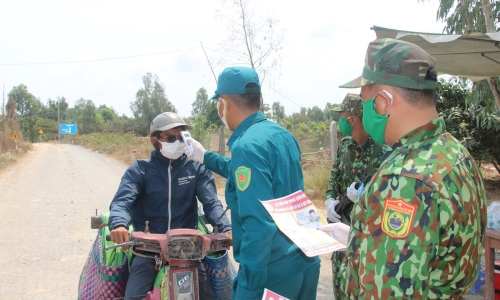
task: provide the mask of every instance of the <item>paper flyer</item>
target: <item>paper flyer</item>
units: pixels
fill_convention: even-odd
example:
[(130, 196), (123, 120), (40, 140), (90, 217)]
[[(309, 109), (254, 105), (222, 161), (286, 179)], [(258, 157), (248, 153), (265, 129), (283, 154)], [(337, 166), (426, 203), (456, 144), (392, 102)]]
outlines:
[(291, 300), (287, 298), (280, 295), (265, 288), (264, 289), (264, 293), (262, 299), (263, 300)]
[(327, 233), (316, 229), (318, 226), (327, 224), (326, 220), (316, 208), (310, 199), (302, 191), (298, 191), (282, 198), (264, 201), (260, 201), (269, 213), (281, 231), (289, 238), (304, 252), (306, 256), (311, 257), (339, 250), (346, 247), (337, 241)]

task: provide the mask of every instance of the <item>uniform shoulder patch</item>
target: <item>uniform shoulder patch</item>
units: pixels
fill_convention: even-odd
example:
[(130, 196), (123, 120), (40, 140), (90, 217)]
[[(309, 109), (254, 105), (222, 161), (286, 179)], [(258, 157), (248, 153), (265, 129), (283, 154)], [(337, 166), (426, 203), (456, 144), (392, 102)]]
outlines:
[(385, 199), (384, 205), (384, 209), (382, 217), (381, 228), (383, 232), (392, 238), (398, 238), (402, 239), (408, 237), (410, 233), (413, 226), (413, 221), (417, 210), (417, 206), (408, 203), (402, 199)]
[(239, 166), (235, 172), (236, 183), (239, 190), (242, 191), (247, 190), (245, 189), (249, 186), (251, 179), (251, 169), (244, 166)]

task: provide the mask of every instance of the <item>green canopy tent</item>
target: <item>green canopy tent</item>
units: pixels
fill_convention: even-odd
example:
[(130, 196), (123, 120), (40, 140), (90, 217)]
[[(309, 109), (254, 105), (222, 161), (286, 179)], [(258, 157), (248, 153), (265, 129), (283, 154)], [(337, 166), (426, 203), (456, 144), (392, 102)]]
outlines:
[(373, 26), (371, 29), (375, 31), (377, 38), (389, 38), (402, 40), (416, 44), (425, 50), (437, 60), (436, 67), (439, 74), (445, 74), (466, 77), (475, 82), (492, 77), (500, 77), (500, 32), (492, 33), (473, 33), (462, 35), (456, 35), (427, 33), (404, 31)]

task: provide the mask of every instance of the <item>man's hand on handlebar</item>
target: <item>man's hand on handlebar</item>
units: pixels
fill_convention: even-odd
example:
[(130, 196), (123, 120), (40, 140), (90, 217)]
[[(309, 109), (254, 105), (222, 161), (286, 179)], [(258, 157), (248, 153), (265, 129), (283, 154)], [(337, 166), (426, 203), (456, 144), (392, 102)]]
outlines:
[(229, 240), (228, 244), (227, 249), (230, 250), (230, 248), (232, 245), (232, 231), (230, 230), (223, 233), (226, 234), (228, 236)]
[[(128, 229), (122, 226), (119, 226), (110, 231), (110, 238), (114, 243), (118, 244), (126, 242), (128, 242), (130, 238), (130, 235)], [(129, 248), (129, 246), (124, 246), (123, 245), (122, 250), (127, 251)]]

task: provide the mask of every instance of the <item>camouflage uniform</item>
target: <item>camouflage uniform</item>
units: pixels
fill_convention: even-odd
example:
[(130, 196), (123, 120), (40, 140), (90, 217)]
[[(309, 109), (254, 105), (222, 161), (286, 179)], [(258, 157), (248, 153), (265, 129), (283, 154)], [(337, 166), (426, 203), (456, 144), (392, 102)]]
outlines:
[[(351, 136), (345, 136), (340, 140), (339, 144), (337, 157), (333, 165), (329, 182), (329, 186), (326, 194), (326, 198), (340, 199), (340, 197), (353, 182), (363, 182), (368, 174), (377, 170), (380, 164), (381, 153), (385, 152), (380, 150), (380, 146), (376, 146), (370, 137), (363, 147), (359, 147)], [(341, 299), (345, 298), (345, 278), (347, 262), (345, 259), (346, 254), (345, 251), (335, 251), (332, 255), (332, 268), (333, 288), (335, 299)], [(360, 117), (362, 116), (362, 103), (359, 95), (353, 94), (347, 94), (341, 105), (340, 112), (347, 111)], [(353, 203), (347, 198), (343, 198), (347, 201)], [(374, 151), (378, 152), (373, 156)]]
[[(369, 165), (372, 165), (372, 172), (376, 171), (380, 164), (380, 158), (383, 151), (379, 151), (379, 154), (372, 160), (371, 158), (375, 144), (371, 138), (361, 147), (358, 146), (354, 140), (349, 135), (340, 139), (337, 157), (332, 168), (329, 180), (329, 186), (326, 195), (326, 199), (331, 198), (336, 199), (342, 195), (350, 185), (351, 183), (356, 181), (360, 182), (365, 178), (368, 173)], [(350, 167), (350, 174), (348, 174), (348, 170)]]
[(439, 118), (411, 132), (396, 143), (354, 206), (348, 248), (349, 259), (347, 276), (349, 280), (347, 291), (351, 299), (366, 298), (380, 299), (401, 298), (442, 299), (461, 299), (476, 281), (483, 246), (486, 221), (486, 205), (481, 173), (468, 152), (455, 138), (445, 131), (444, 120)]
[[(445, 131), (444, 119), (438, 118), (409, 132), (393, 145), (391, 151), (385, 154), (382, 164), (363, 191), (353, 209), (348, 244), (347, 295), (352, 299), (366, 298), (373, 299), (464, 299), (464, 295), (476, 281), (483, 246), (486, 223), (486, 201), (481, 172), (466, 149), (452, 136)], [(362, 76), (340, 87), (359, 87), (374, 83), (418, 90), (435, 89), (437, 81), (427, 79), (426, 74), (432, 71), (436, 60), (417, 46), (406, 42), (382, 38), (369, 43)]]
[[(362, 181), (366, 175), (373, 151), (374, 143), (371, 137), (363, 147), (358, 146), (351, 136), (345, 136), (340, 140), (336, 159), (333, 164), (329, 181), (329, 186), (326, 194), (326, 198), (339, 199), (341, 195), (345, 193), (350, 184), (355, 181)], [(339, 112), (347, 111), (362, 118), (362, 103), (359, 95), (353, 94), (347, 94), (342, 103)], [(377, 169), (380, 163), (379, 159), (380, 155), (379, 154), (371, 164), (373, 171)]]

